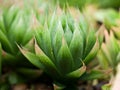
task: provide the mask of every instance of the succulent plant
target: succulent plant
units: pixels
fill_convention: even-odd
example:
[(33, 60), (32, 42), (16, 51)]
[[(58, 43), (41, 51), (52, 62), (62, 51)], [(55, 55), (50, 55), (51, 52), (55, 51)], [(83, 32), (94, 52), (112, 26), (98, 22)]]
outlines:
[(76, 22), (73, 18), (69, 13), (62, 13), (62, 15), (57, 17), (56, 13), (55, 13), (47, 19), (46, 20), (44, 25), (42, 25), (38, 23), (37, 24), (34, 31), (35, 31), (35, 46), (34, 44), (35, 49), (35, 53), (28, 50), (23, 49), (25, 48), (20, 48), (21, 51), (24, 56), (33, 64), (39, 68), (43, 69), (50, 77), (52, 77), (55, 82), (58, 82), (64, 84), (69, 84), (74, 82), (75, 81), (86, 72), (86, 66), (92, 59), (96, 54), (99, 48), (99, 44), (96, 39), (95, 33), (89, 26), (87, 22), (84, 17), (84, 16), (81, 15), (80, 18)]
[(112, 74), (115, 74), (116, 72), (116, 67), (120, 61), (120, 48), (119, 44), (120, 44), (119, 40), (116, 39), (112, 31), (110, 31), (110, 35), (107, 31), (106, 29), (105, 34), (105, 41), (102, 45), (100, 50), (99, 51), (98, 56), (97, 54), (98, 59), (100, 62), (102, 66), (102, 68), (106, 69), (111, 68), (112, 70)]
[[(1, 11), (0, 16), (0, 51), (0, 87), (5, 86), (5, 87), (9, 87), (9, 85), (17, 84), (17, 83), (30, 81), (32, 79), (40, 76), (41, 72), (41, 70), (36, 69), (21, 53), (18, 48), (17, 45), (21, 45), (27, 47), (29, 50), (34, 51), (32, 47), (31, 47), (33, 44), (31, 39), (32, 39), (33, 34), (33, 30), (31, 30), (32, 26), (32, 12), (27, 10), (28, 9), (21, 8), (14, 5), (7, 8), (3, 8), (5, 9)], [(28, 74), (33, 75), (30, 77), (28, 77)], [(12, 81), (11, 79), (12, 76)], [(6, 80), (1, 80), (4, 79)], [(1, 87), (0, 89), (2, 89)]]

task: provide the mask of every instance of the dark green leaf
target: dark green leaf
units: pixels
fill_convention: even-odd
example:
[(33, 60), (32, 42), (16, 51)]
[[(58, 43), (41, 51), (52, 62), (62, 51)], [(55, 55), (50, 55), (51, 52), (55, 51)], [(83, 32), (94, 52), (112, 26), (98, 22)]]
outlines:
[(16, 16), (18, 11), (18, 7), (15, 7), (14, 5), (12, 6), (8, 9), (8, 8), (5, 10), (3, 14), (6, 27), (6, 31), (9, 31), (9, 27), (10, 28), (12, 23), (14, 20)]
[(86, 67), (83, 63), (83, 66), (76, 70), (67, 74), (66, 76), (69, 80), (69, 77), (71, 80), (71, 78), (75, 79), (73, 78), (78, 78), (84, 74), (86, 70)]
[(72, 39), (69, 47), (72, 54), (72, 56), (74, 60), (75, 65), (75, 69), (80, 67), (81, 64), (82, 66), (80, 59), (81, 61), (82, 56), (81, 58), (83, 51), (83, 39), (81, 34), (79, 30), (76, 29), (73, 34), (73, 38)]
[(91, 80), (103, 78), (105, 75), (105, 73), (101, 71), (95, 70), (93, 70), (91, 71), (87, 73), (87, 72), (80, 77), (80, 80)]
[(68, 26), (67, 24), (66, 29), (64, 35), (68, 45), (69, 46), (73, 35), (72, 32)]
[(19, 46), (18, 46), (23, 55), (34, 65), (39, 68), (43, 68), (43, 67), (40, 61), (39, 60), (39, 59), (35, 54), (20, 48)]
[(94, 45), (96, 41), (96, 37), (95, 36), (94, 31), (90, 31), (88, 34), (87, 38), (86, 39), (86, 45), (83, 57), (83, 59), (89, 54)]
[(46, 55), (39, 47), (36, 43), (35, 46), (36, 56), (39, 57), (39, 61), (40, 61), (43, 67), (43, 70), (50, 74), (51, 74), (51, 73), (55, 75), (53, 76), (57, 76), (58, 73), (59, 75), (57, 68), (56, 67), (49, 57), (47, 56)]
[(98, 41), (98, 39), (90, 52), (84, 60), (84, 61), (87, 65), (92, 59), (93, 61), (94, 56), (95, 57), (97, 53), (100, 48), (100, 46)]
[(57, 58), (57, 64), (59, 68), (59, 69), (63, 75), (72, 71), (74, 66), (73, 67), (74, 63), (74, 62), (71, 54), (67, 44), (63, 36), (62, 41), (62, 45), (58, 53)]
[(13, 50), (11, 44), (8, 40), (8, 39), (2, 31), (0, 29), (0, 40), (3, 47), (3, 49), (4, 49), (9, 52), (13, 52)]
[(53, 47), (55, 58), (57, 58), (58, 52), (62, 44), (63, 30), (62, 26), (61, 25), (59, 21), (59, 24), (57, 28), (59, 30), (57, 30), (54, 38), (53, 39)]

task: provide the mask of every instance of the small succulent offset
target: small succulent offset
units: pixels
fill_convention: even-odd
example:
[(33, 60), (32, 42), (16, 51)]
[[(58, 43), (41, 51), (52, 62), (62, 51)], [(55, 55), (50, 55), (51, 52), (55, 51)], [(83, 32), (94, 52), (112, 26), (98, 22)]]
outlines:
[(105, 42), (102, 43), (101, 48), (98, 53), (97, 56), (98, 59), (100, 63), (101, 68), (105, 70), (110, 74), (107, 75), (107, 79), (109, 77), (111, 79), (109, 83), (102, 86), (102, 90), (111, 90), (113, 84), (114, 85), (116, 85), (114, 84), (118, 85), (114, 79), (115, 82), (113, 82), (113, 80), (117, 75), (117, 77), (119, 76), (118, 73), (120, 71), (116, 70), (116, 69), (119, 64), (120, 60), (120, 41), (117, 39), (116, 38), (114, 35), (113, 31), (111, 29), (109, 34), (107, 29), (106, 31), (105, 29)]
[(80, 18), (75, 21), (75, 19), (70, 14), (66, 12), (67, 13), (62, 13), (62, 15), (61, 16), (57, 16), (56, 13), (47, 18), (44, 25), (42, 25), (38, 23), (34, 29), (35, 33), (35, 46), (34, 44), (35, 49), (35, 53), (30, 51), (23, 48), (20, 48), (21, 51), (24, 56), (33, 64), (39, 68), (43, 69), (50, 77), (52, 77), (55, 82), (58, 82), (62, 84), (69, 84), (74, 82), (75, 81), (86, 72), (86, 66), (92, 59), (96, 54), (99, 48), (99, 43), (98, 43), (96, 38), (95, 33), (89, 26), (87, 22), (84, 17), (85, 16), (80, 15)]

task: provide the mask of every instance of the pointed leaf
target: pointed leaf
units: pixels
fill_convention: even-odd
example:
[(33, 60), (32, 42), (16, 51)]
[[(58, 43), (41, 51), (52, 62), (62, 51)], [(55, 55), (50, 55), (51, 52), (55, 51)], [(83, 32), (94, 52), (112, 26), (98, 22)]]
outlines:
[(67, 44), (63, 36), (62, 41), (62, 45), (58, 53), (57, 58), (57, 64), (60, 70), (63, 75), (67, 73), (71, 72), (74, 66), (73, 67), (74, 64), (73, 59)]
[(106, 60), (110, 63), (108, 64), (113, 64), (112, 61), (112, 59), (107, 47), (106, 47), (105, 43), (103, 43), (101, 49), (101, 51), (106, 58)]
[(105, 76), (105, 75), (106, 74), (101, 71), (95, 70), (93, 70), (89, 72), (84, 74), (80, 77), (80, 80), (86, 80), (84, 81), (88, 80), (92, 80), (102, 78)]
[(83, 48), (83, 39), (81, 34), (79, 30), (76, 29), (73, 34), (73, 38), (72, 39), (69, 47), (72, 54), (73, 60), (74, 58), (75, 68), (79, 68), (80, 66), (81, 64), (82, 66), (80, 59), (82, 58)]
[(11, 44), (8, 40), (8, 39), (2, 31), (0, 29), (0, 41), (3, 47), (3, 49), (5, 49), (7, 51), (12, 53), (13, 52)]
[(87, 65), (92, 59), (93, 61), (93, 59), (96, 55), (98, 51), (100, 48), (99, 42), (98, 39), (90, 52), (84, 60), (84, 61)]
[(67, 74), (66, 77), (69, 78), (78, 78), (84, 74), (86, 70), (86, 67), (83, 62), (83, 66), (76, 70)]
[(57, 30), (55, 35), (53, 39), (53, 48), (55, 57), (56, 59), (58, 54), (60, 47), (61, 49), (62, 41), (63, 33), (63, 29), (60, 23), (59, 22), (57, 29), (59, 30)]
[(37, 42), (39, 46), (42, 50), (44, 49), (43, 36), (43, 32), (44, 28), (42, 26), (38, 26), (40, 27), (35, 28), (35, 37)]
[(103, 54), (101, 50), (100, 49), (97, 55), (98, 61), (99, 59), (100, 66), (104, 69), (108, 69), (109, 67), (109, 63), (105, 55), (104, 56), (104, 52)]
[(96, 37), (95, 36), (94, 31), (90, 31), (88, 34), (86, 41), (86, 45), (84, 53), (83, 59), (89, 54), (94, 45), (96, 41)]
[[(27, 30), (25, 29), (27, 29), (26, 26), (24, 19), (22, 16), (23, 14), (22, 10), (21, 12), (18, 13), (18, 14), (12, 23), (11, 27), (8, 33), (9, 35), (10, 40), (12, 41), (16, 41), (18, 44), (22, 43), (22, 41), (23, 37)], [(13, 35), (11, 35), (12, 32)], [(14, 43), (15, 42), (13, 42), (13, 43)]]
[(5, 24), (7, 29), (5, 30), (9, 31), (9, 27), (10, 28), (12, 23), (16, 16), (18, 11), (18, 7), (15, 7), (14, 5), (12, 6), (8, 9), (8, 8), (4, 11), (3, 16), (4, 16)]
[(68, 26), (67, 24), (66, 29), (64, 35), (68, 45), (69, 46), (73, 35), (72, 32)]
[(54, 59), (53, 51), (52, 46), (51, 37), (50, 36), (50, 32), (47, 27), (47, 25), (45, 29), (44, 27), (45, 30), (43, 32), (43, 43), (44, 47), (43, 50), (46, 55), (53, 61), (55, 62)]
[(35, 50), (36, 54), (39, 58), (39, 60), (44, 67), (43, 70), (47, 72), (47, 73), (51, 75), (52, 74), (54, 74), (55, 77), (58, 76), (56, 75), (60, 73), (58, 72), (56, 67), (49, 57), (47, 56), (46, 55), (39, 47), (36, 43), (35, 45)]
[(43, 67), (40, 61), (39, 60), (39, 59), (35, 54), (30, 52), (23, 49), (18, 46), (22, 54), (34, 65), (39, 68), (43, 68)]

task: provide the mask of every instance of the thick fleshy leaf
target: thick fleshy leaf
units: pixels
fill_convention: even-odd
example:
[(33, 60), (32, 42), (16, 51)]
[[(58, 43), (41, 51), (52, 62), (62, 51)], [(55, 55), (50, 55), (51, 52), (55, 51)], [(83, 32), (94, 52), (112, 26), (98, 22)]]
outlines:
[(54, 62), (55, 62), (54, 59), (54, 57), (53, 52), (51, 39), (49, 29), (48, 31), (47, 26), (45, 30), (40, 30), (40, 28), (38, 32), (40, 33), (37, 33), (36, 31), (36, 38), (37, 42), (40, 47), (49, 58)]
[(57, 66), (58, 66), (60, 71), (63, 75), (72, 71), (74, 66), (74, 63), (71, 53), (65, 40), (63, 36), (62, 41), (62, 45), (58, 53), (57, 58)]
[(62, 44), (63, 30), (63, 29), (60, 23), (59, 23), (57, 28), (59, 29), (57, 30), (54, 38), (53, 39), (53, 48), (55, 57), (56, 59), (60, 48)]
[(30, 38), (31, 40), (34, 34), (34, 31), (30, 30), (32, 29), (27, 29), (26, 33), (25, 33), (21, 44), (24, 45), (26, 45), (30, 40)]
[(12, 53), (13, 52), (11, 44), (8, 40), (8, 39), (2, 31), (0, 29), (0, 41), (3, 47), (3, 49), (5, 49), (7, 51)]
[(79, 21), (79, 25), (81, 29), (84, 33), (85, 36), (84, 37), (88, 36), (87, 35), (87, 31), (89, 30), (87, 21), (86, 21), (84, 16), (81, 14), (80, 17)]
[[(27, 30), (25, 29), (27, 29), (26, 26), (24, 19), (23, 16), (22, 18), (23, 13), (22, 11), (18, 13), (15, 19), (12, 23), (11, 27), (8, 33), (9, 35), (9, 39), (10, 37), (11, 43), (12, 41), (16, 41), (18, 44), (22, 43), (22, 41), (23, 37)], [(13, 34), (11, 37), (11, 32)], [(13, 44), (14, 43), (16, 42), (13, 42)]]
[(100, 48), (100, 45), (98, 39), (90, 52), (86, 57), (84, 60), (84, 61), (87, 65), (92, 59), (93, 61), (93, 59), (96, 55)]
[(76, 70), (67, 74), (66, 77), (66, 78), (70, 79), (74, 78), (72, 79), (77, 78), (78, 78), (84, 74), (86, 70), (86, 67), (83, 62), (83, 66)]
[(99, 61), (100, 66), (104, 69), (108, 69), (109, 67), (109, 62), (104, 54), (104, 52), (103, 54), (101, 50), (100, 49), (97, 55), (97, 57)]
[(35, 54), (30, 52), (23, 49), (18, 46), (23, 55), (34, 65), (39, 68), (43, 68), (43, 67), (40, 61), (39, 60), (39, 59)]
[(38, 26), (40, 27), (35, 28), (35, 37), (37, 42), (39, 46), (42, 50), (44, 49), (43, 38), (43, 32), (44, 28), (42, 26)]
[(66, 29), (64, 35), (67, 43), (68, 45), (69, 46), (73, 35), (71, 30), (70, 29), (68, 25), (67, 24)]
[(55, 62), (53, 52), (51, 39), (50, 35), (50, 31), (48, 29), (47, 25), (43, 27), (46, 27), (44, 28), (45, 30), (43, 32), (43, 43), (44, 47), (43, 50), (46, 55), (54, 62)]
[(67, 18), (66, 23), (71, 31), (72, 32), (74, 32), (75, 28), (75, 24), (73, 23), (75, 23), (73, 18), (70, 13), (67, 13), (67, 17), (65, 18)]
[(33, 37), (25, 46), (24, 44), (24, 48), (27, 48), (29, 51), (34, 52), (35, 52), (34, 43), (35, 45), (35, 39)]
[(101, 52), (102, 52), (108, 63), (109, 62), (110, 64), (114, 64), (112, 62), (112, 59), (110, 54), (105, 44), (106, 43), (103, 43), (101, 48)]
[(12, 23), (16, 16), (18, 11), (18, 7), (17, 7), (13, 5), (14, 6), (11, 6), (8, 10), (8, 8), (4, 11), (3, 16), (4, 16), (5, 24), (7, 29), (5, 30), (9, 31), (9, 27), (10, 28)]
[(51, 73), (55, 75), (53, 76), (57, 76), (57, 74), (59, 74), (56, 67), (50, 58), (41, 50), (37, 44), (35, 44), (35, 48), (36, 56), (39, 57), (39, 60), (44, 67), (43, 70), (47, 72), (47, 73), (51, 75)]
[(113, 64), (113, 66), (117, 66), (114, 64), (117, 63), (113, 61), (114, 60), (116, 59), (117, 55), (118, 54), (120, 49), (119, 45), (117, 41), (113, 35), (112, 31), (111, 33), (110, 31), (110, 36), (108, 36), (109, 41), (106, 41), (106, 45), (108, 49), (108, 51), (110, 54), (110, 56), (112, 60), (112, 62), (111, 64)]
[(83, 59), (89, 54), (94, 45), (96, 41), (96, 37), (95, 36), (94, 31), (90, 31), (88, 34), (88, 35), (86, 39), (86, 45), (83, 56)]
[(28, 43), (35, 33), (34, 34), (34, 30), (32, 30), (33, 26), (33, 19), (30, 19), (34, 17), (32, 17), (32, 13), (31, 12), (27, 13), (25, 12), (27, 11), (23, 10), (23, 17), (25, 25), (24, 27), (25, 27), (24, 33), (25, 31), (23, 38), (22, 39), (22, 43), (20, 44), (25, 45), (27, 43)]
[(83, 58), (81, 57), (83, 52), (83, 39), (81, 34), (79, 30), (77, 29), (76, 29), (73, 34), (73, 38), (72, 39), (69, 47), (70, 49), (70, 51), (74, 60), (75, 66), (74, 68), (79, 68), (80, 66), (81, 65), (82, 65), (80, 60)]

